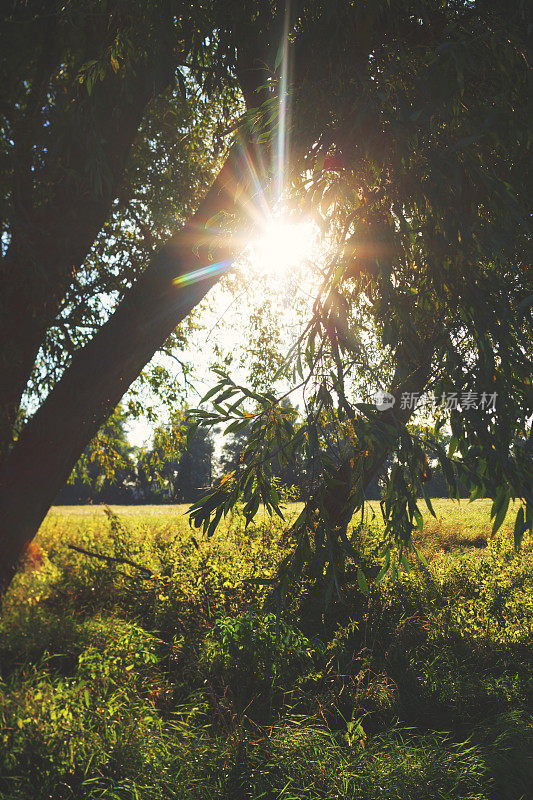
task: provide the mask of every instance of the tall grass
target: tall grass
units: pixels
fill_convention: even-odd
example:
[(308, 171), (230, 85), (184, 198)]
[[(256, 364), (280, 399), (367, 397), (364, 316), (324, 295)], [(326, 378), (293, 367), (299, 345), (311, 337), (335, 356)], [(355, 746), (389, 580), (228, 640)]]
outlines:
[[(526, 800), (533, 797), (533, 554), (530, 542), (516, 555), (508, 528), (494, 541), (485, 534), (481, 505), (478, 522), (462, 526), (444, 504), (417, 542), (430, 560), (429, 569), (417, 564), (363, 593), (354, 569), (347, 568), (338, 597), (325, 609), (322, 587), (301, 583), (287, 605), (266, 604), (269, 579), (284, 551), (281, 523), (264, 518), (247, 530), (238, 512), (210, 541), (195, 535), (175, 509), (122, 512), (106, 517), (100, 509), (53, 510), (4, 602), (0, 619), (0, 797), (16, 800), (123, 798), (285, 798), (341, 798), (407, 800)], [(360, 537), (369, 560), (380, 533), (378, 520), (369, 520)], [(68, 548), (68, 543), (118, 559), (109, 563)]]

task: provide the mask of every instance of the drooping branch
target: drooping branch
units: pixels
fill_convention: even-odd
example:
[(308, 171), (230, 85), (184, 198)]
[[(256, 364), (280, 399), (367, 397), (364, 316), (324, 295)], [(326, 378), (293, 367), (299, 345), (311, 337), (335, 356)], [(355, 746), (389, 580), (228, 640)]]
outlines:
[[(330, 551), (326, 556), (333, 566), (335, 550), (359, 558), (348, 537), (348, 526), (355, 512), (363, 506), (366, 489), (382, 471), (387, 460), (392, 453), (395, 439), (384, 435), (372, 452), (368, 450), (347, 458), (340, 464), (334, 475), (320, 485), (318, 489), (308, 501), (300, 518), (305, 522), (292, 529), (298, 542), (307, 541), (312, 534), (316, 512), (322, 517), (321, 523), (326, 526)], [(391, 388), (395, 403), (386, 411), (380, 412), (379, 423), (383, 430), (390, 429), (400, 433), (411, 417), (415, 409), (408, 406), (402, 408), (401, 398), (404, 393), (423, 393), (430, 377), (432, 361), (434, 357), (438, 334), (435, 334), (414, 351), (408, 352), (402, 347), (398, 347), (398, 361)], [(325, 553), (317, 552), (310, 565), (312, 574), (316, 577), (323, 571)], [(282, 573), (289, 567), (289, 576), (294, 557), (298, 557), (298, 547), (281, 566)]]

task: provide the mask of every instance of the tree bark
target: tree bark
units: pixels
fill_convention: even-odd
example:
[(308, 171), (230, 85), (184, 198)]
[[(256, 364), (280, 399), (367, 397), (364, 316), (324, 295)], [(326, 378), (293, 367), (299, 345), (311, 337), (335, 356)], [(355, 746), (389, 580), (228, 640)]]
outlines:
[[(424, 391), (431, 374), (431, 366), (435, 351), (436, 333), (416, 348), (408, 350), (402, 346), (397, 350), (397, 365), (390, 392), (396, 398), (393, 407), (380, 413), (380, 422), (400, 429), (407, 424), (414, 412), (414, 408), (406, 407), (401, 409), (401, 398), (404, 393), (415, 393), (420, 394)], [(329, 485), (324, 493), (322, 502), (326, 511), (334, 547), (349, 547), (347, 533), (349, 524), (357, 508), (351, 501), (356, 475), (353, 465), (347, 460), (339, 466), (335, 478)], [(390, 453), (390, 449), (384, 446), (363, 455), (362, 473), (360, 479), (363, 490), (367, 489), (370, 484), (381, 472)], [(310, 501), (311, 509), (316, 501), (313, 497)]]
[(227, 267), (232, 254), (232, 240), (222, 231), (216, 237), (206, 224), (218, 212), (241, 213), (252, 181), (243, 148), (236, 144), (211, 188), (189, 223), (158, 251), (150, 264), (108, 321), (88, 344), (76, 354), (70, 367), (28, 424), (0, 469), (0, 591), (5, 591), (13, 576), (25, 547), (36, 533), (50, 506), (71, 472), (79, 456), (155, 352), (175, 328), (216, 282)]

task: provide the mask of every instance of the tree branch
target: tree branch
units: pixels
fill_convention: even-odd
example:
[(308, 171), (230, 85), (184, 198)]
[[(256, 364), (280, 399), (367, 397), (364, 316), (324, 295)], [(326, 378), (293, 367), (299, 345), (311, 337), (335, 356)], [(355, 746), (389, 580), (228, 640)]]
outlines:
[(155, 577), (154, 573), (150, 569), (131, 560), (126, 558), (109, 556), (92, 551), (69, 543), (68, 548), (75, 551), (90, 557), (106, 561), (106, 562), (111, 563), (123, 564), (131, 566), (142, 572), (144, 577), (151, 579)]

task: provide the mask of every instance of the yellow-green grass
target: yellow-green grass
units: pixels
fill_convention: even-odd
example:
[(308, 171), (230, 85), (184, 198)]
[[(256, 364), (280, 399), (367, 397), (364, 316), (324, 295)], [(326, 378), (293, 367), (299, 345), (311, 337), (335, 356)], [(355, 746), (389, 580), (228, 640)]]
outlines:
[[(430, 512), (424, 502), (420, 500), (420, 507), (424, 520), (424, 531), (414, 533), (414, 540), (427, 557), (441, 550), (473, 546), (482, 549), (492, 537), (491, 499), (480, 499), (470, 502), (465, 499), (458, 501), (438, 498), (431, 501), (435, 517)], [(199, 541), (202, 537), (189, 527), (188, 504), (170, 505), (114, 505), (109, 507), (129, 526), (154, 533), (165, 533), (171, 536), (191, 534)], [(86, 505), (82, 506), (56, 506), (51, 509), (42, 525), (37, 542), (61, 530), (64, 537), (73, 543), (80, 532), (92, 538), (108, 528), (104, 505)], [(367, 503), (365, 520), (373, 526), (381, 528), (383, 524), (379, 502)], [(507, 532), (513, 528), (519, 504), (515, 502), (510, 504), (501, 532)], [(288, 503), (284, 510), (287, 526), (300, 513), (303, 503)], [(235, 517), (230, 514), (221, 524), (217, 538), (224, 537), (232, 528)], [(264, 511), (259, 510), (252, 530), (268, 525), (269, 517)], [(358, 515), (353, 522), (360, 521)]]
[[(4, 602), (0, 616), (0, 799), (5, 800), (226, 800), (531, 800), (533, 783), (533, 552), (529, 536), (518, 554), (512, 544), (512, 510), (498, 535), (490, 540), (490, 502), (434, 501), (437, 521), (426, 512), (424, 533), (416, 536), (417, 544), (430, 558), (430, 566), (400, 571), (367, 588), (352, 564), (340, 581), (339, 595), (325, 584), (296, 583), (288, 596), (268, 595), (269, 587), (247, 579), (268, 578), (287, 551), (281, 522), (262, 513), (247, 530), (240, 513), (228, 517), (209, 541), (189, 528), (185, 506), (114, 507), (111, 516), (98, 506), (52, 508)], [(359, 544), (370, 559), (381, 534), (378, 504), (372, 504), (377, 517), (364, 527)], [(99, 560), (69, 549), (69, 543), (139, 564), (152, 576), (127, 563)], [(288, 522), (302, 506), (295, 503), (287, 508)], [(482, 540), (487, 547), (468, 546)]]
[[(470, 528), (480, 525), (485, 525), (489, 527), (492, 501), (488, 499), (480, 499), (470, 502), (466, 499), (458, 501), (442, 498), (436, 498), (431, 501), (437, 518), (441, 518), (444, 522), (452, 524), (460, 523), (463, 527)], [(135, 517), (149, 517), (176, 521), (182, 518), (187, 523), (187, 510), (190, 504), (173, 504), (171, 505), (110, 505), (111, 509), (120, 516)], [(104, 514), (104, 505), (90, 505), (53, 506), (47, 517), (47, 521), (58, 516), (63, 516), (79, 518), (101, 518)], [(426, 507), (424, 501), (420, 501), (420, 508), (425, 518), (431, 521), (432, 516)], [(289, 512), (296, 511), (302, 508), (302, 503), (289, 503), (286, 507)], [(379, 516), (379, 503), (372, 501), (367, 505)], [(512, 516), (513, 510), (518, 504), (511, 504), (509, 509), (508, 516)]]

